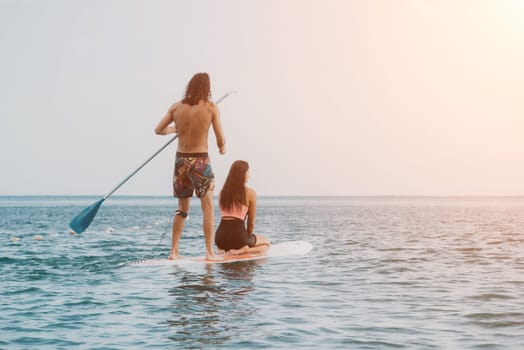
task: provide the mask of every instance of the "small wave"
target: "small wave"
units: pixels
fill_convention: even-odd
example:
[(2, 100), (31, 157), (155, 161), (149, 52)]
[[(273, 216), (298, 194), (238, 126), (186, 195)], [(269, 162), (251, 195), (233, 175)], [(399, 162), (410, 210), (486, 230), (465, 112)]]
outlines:
[(524, 318), (524, 314), (523, 313), (515, 312), (511, 312), (507, 313), (474, 313), (466, 315), (464, 316), (470, 319), (477, 320), (490, 320), (504, 318), (511, 317), (520, 318)]
[(404, 263), (407, 261), (403, 259), (396, 259), (390, 258), (392, 259), (385, 259), (380, 262), (387, 263)]
[(398, 267), (392, 267), (381, 269), (382, 270), (377, 270), (378, 273), (385, 275), (397, 274), (398, 273), (411, 272), (415, 271), (415, 270), (408, 267), (402, 266)]
[(463, 248), (459, 248), (455, 249), (458, 251), (465, 252), (477, 252), (482, 250), (482, 248), (474, 247), (464, 247)]
[[(44, 331), (45, 330), (53, 331), (66, 329), (73, 330), (81, 329), (86, 326), (85, 322), (74, 321), (76, 322), (57, 322), (48, 324), (43, 327)], [(77, 344), (72, 344), (75, 345)]]
[(12, 295), (16, 295), (30, 293), (40, 293), (43, 291), (39, 288), (35, 287), (27, 287), (29, 288), (25, 288), (11, 291), (6, 291), (2, 293), (2, 295), (7, 296)]
[(507, 313), (476, 313), (465, 315), (465, 317), (471, 320), (475, 324), (483, 327), (492, 329), (493, 328), (524, 327), (524, 314), (517, 312), (509, 312)]
[(496, 241), (489, 241), (485, 243), (489, 245), (494, 245), (503, 244), (504, 242), (505, 241), (498, 240)]
[(515, 299), (515, 297), (509, 295), (494, 293), (484, 293), (486, 294), (481, 294), (472, 296), (469, 298), (476, 300), (488, 301), (493, 300), (500, 300)]
[(476, 324), (483, 327), (492, 329), (495, 328), (501, 328), (520, 327), (524, 326), (524, 321), (503, 321), (485, 322), (477, 321)]
[(13, 340), (12, 343), (17, 344), (31, 346), (35, 346), (39, 345), (46, 346), (56, 346), (56, 348), (68, 348), (76, 346), (82, 345), (82, 343), (78, 342), (60, 339), (51, 339), (43, 337), (32, 337), (24, 336)]
[(385, 341), (373, 340), (365, 341), (367, 340), (348, 339), (341, 341), (345, 345), (353, 346), (357, 346), (360, 348), (367, 348), (371, 349), (384, 348), (403, 348), (406, 346), (404, 345)]
[(515, 284), (520, 285), (524, 285), (524, 281), (508, 281), (507, 283)]
[(90, 307), (103, 306), (107, 305), (103, 302), (95, 301), (94, 299), (89, 297), (85, 297), (80, 300), (76, 301), (67, 302), (63, 304), (64, 307), (69, 308), (79, 307), (86, 306)]
[(386, 252), (390, 251), (391, 252), (398, 252), (402, 251), (407, 250), (407, 249), (399, 247), (394, 247), (396, 248), (387, 248), (377, 249), (378, 251), (382, 251)]
[(6, 265), (11, 264), (20, 259), (18, 259), (7, 257), (0, 257), (0, 265)]

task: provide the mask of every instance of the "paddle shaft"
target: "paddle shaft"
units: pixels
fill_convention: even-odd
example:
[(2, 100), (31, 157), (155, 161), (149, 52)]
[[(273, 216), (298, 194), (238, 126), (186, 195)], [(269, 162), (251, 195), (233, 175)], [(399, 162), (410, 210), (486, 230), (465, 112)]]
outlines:
[[(179, 136), (177, 135), (176, 135), (172, 138), (157, 151), (151, 156), (135, 170), (130, 174), (113, 189), (107, 194), (103, 197), (103, 200), (107, 199), (123, 185), (133, 176), (152, 160), (154, 158), (168, 146)], [(216, 102), (216, 104), (218, 104), (230, 95), (233, 91), (229, 91)]]

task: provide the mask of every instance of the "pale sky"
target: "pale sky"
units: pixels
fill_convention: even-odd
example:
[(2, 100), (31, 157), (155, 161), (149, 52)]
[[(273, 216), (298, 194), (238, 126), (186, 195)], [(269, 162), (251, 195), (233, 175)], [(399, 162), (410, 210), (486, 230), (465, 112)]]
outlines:
[[(210, 73), (213, 97), (217, 99), (231, 89), (238, 91), (219, 105), (227, 141), (227, 155), (219, 156), (212, 131), (209, 150), (219, 190), (233, 160), (243, 159), (251, 163), (251, 184), (259, 195), (524, 195), (524, 1), (514, 0), (368, 0), (255, 0), (163, 1), (99, 0), (0, 0), (0, 195), (104, 195), (168, 140), (152, 132), (171, 104), (180, 99), (192, 74), (203, 71)], [(175, 148), (173, 144), (115, 194), (170, 195)]]

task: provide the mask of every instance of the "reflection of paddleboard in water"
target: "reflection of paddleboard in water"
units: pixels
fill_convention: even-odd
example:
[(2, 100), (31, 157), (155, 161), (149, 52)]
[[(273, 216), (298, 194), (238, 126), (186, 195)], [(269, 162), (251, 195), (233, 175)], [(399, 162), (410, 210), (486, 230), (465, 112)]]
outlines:
[(271, 245), (268, 251), (263, 255), (252, 255), (248, 254), (232, 256), (219, 260), (208, 261), (203, 257), (190, 257), (172, 260), (164, 259), (160, 259), (146, 260), (131, 264), (137, 266), (159, 266), (176, 265), (178, 266), (191, 263), (227, 263), (263, 259), (271, 257), (282, 257), (304, 255), (310, 252), (313, 247), (311, 243), (304, 241), (290, 241)]

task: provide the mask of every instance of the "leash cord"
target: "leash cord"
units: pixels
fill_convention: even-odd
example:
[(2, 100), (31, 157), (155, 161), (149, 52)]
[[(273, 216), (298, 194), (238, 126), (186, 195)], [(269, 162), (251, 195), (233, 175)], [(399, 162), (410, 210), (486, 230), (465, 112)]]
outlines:
[(129, 262), (128, 262), (124, 265), (134, 265), (139, 264), (154, 257), (154, 253), (163, 241), (167, 234), (168, 229), (171, 225), (169, 224), (165, 226), (164, 231), (161, 236), (158, 242), (157, 243), (146, 256), (140, 259), (133, 260)]

